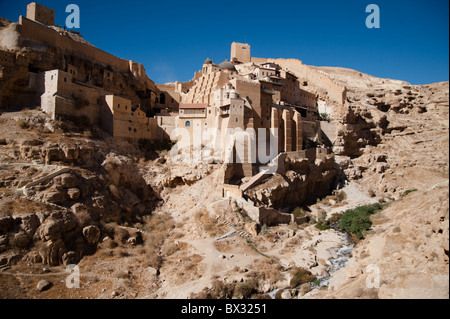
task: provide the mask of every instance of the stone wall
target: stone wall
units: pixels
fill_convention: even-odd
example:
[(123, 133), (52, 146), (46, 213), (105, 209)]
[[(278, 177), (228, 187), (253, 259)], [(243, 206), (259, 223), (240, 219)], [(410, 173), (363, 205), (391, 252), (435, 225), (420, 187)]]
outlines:
[(47, 25), (53, 25), (54, 23), (55, 14), (54, 10), (51, 9), (41, 5), (34, 2), (33, 2), (27, 5), (27, 18), (44, 24)]
[(239, 43), (233, 42), (231, 46), (231, 54), (230, 59), (232, 62), (236, 60), (242, 63), (247, 63), (251, 61), (251, 57), (250, 46), (249, 44)]
[(63, 36), (53, 29), (22, 16), (19, 16), (19, 25), (21, 40), (26, 39), (30, 39), (38, 42), (47, 43), (69, 53), (73, 53), (75, 55), (83, 56), (88, 60), (94, 61), (105, 66), (105, 67), (109, 65), (113, 70), (120, 72), (129, 72), (129, 61), (117, 57), (90, 45), (81, 42), (75, 41), (68, 37)]

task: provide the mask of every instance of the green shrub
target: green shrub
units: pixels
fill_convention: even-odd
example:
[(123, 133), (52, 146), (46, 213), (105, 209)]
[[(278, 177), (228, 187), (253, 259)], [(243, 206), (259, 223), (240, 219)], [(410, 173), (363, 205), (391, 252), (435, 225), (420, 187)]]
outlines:
[(326, 219), (327, 217), (327, 213), (325, 212), (323, 212), (321, 216), (318, 220), (317, 225), (316, 223), (315, 227), (320, 230), (325, 230), (330, 228), (330, 224), (328, 223)]
[(293, 288), (297, 287), (302, 284), (310, 282), (314, 282), (315, 279), (316, 281), (316, 276), (315, 276), (309, 271), (305, 269), (301, 268), (295, 268), (293, 272), (293, 276), (290, 282), (290, 287)]
[(330, 122), (330, 119), (329, 114), (325, 113), (321, 113), (319, 114), (320, 118), (321, 121), (325, 121)]
[(363, 239), (365, 232), (373, 225), (370, 219), (370, 215), (374, 214), (383, 209), (380, 203), (374, 203), (376, 204), (361, 206), (344, 212), (339, 222), (339, 228), (355, 236), (359, 239)]
[(413, 192), (417, 191), (417, 189), (413, 189), (405, 191), (402, 195), (405, 196)]

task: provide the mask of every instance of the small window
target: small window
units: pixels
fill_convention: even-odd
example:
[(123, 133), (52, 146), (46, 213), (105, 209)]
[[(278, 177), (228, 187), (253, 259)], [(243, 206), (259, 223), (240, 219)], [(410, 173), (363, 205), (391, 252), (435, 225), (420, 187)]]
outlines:
[(120, 104), (118, 104), (118, 108), (120, 108)]
[(235, 121), (238, 122), (238, 117), (237, 118), (236, 116)]
[(190, 121), (186, 121), (185, 123), (185, 127), (190, 127), (191, 124)]
[(211, 110), (209, 110), (209, 114), (211, 114)]
[(64, 82), (68, 81), (67, 80), (64, 76)]
[(51, 80), (53, 80), (54, 76), (52, 74), (51, 76)]

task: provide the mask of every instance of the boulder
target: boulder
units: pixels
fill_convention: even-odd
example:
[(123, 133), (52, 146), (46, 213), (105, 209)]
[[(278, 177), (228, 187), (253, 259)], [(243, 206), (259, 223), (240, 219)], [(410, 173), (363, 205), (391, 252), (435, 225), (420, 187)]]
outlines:
[(75, 188), (79, 186), (80, 182), (78, 178), (70, 174), (66, 173), (61, 175), (56, 178), (57, 182), (59, 182), (61, 186), (67, 189), (71, 188)]
[(299, 297), (304, 296), (304, 295), (312, 290), (311, 285), (308, 283), (304, 283), (306, 284), (302, 284), (299, 288), (299, 292), (298, 295)]
[(72, 264), (76, 264), (79, 262), (79, 258), (77, 253), (73, 251), (68, 251), (70, 252), (66, 252), (62, 257), (62, 261), (65, 266)]
[(281, 294), (281, 298), (284, 299), (290, 299), (292, 298), (292, 294), (290, 290), (284, 290)]
[(54, 191), (45, 192), (43, 198), (43, 200), (48, 202), (50, 203), (59, 204), (65, 201), (67, 197), (67, 193), (65, 191), (61, 191), (53, 190)]
[(21, 232), (16, 233), (10, 241), (11, 245), (12, 245), (18, 248), (23, 248), (27, 247), (30, 243), (31, 242), (31, 238), (23, 231), (19, 231)]
[(52, 283), (47, 281), (48, 280), (43, 280), (39, 281), (36, 287), (40, 292), (45, 291), (51, 288), (52, 287)]
[(25, 214), (27, 215), (20, 216), (21, 224), (20, 226), (23, 231), (31, 238), (32, 238), (34, 234), (40, 225), (40, 221), (39, 217), (35, 214)]
[(63, 242), (60, 238), (56, 240), (52, 240), (45, 242), (45, 244), (40, 247), (39, 254), (41, 256), (43, 264), (47, 264), (51, 266), (58, 266), (66, 250)]
[(6, 217), (0, 217), (0, 232), (4, 232), (5, 233), (9, 231), (13, 226), (14, 228), (14, 220), (13, 218), (9, 216), (4, 216)]
[(79, 199), (81, 194), (80, 190), (77, 188), (71, 188), (67, 190), (67, 195), (68, 195), (70, 199), (75, 200)]
[(39, 228), (39, 234), (40, 238), (46, 241), (51, 240), (55, 240), (61, 238), (63, 233), (65, 233), (75, 228), (78, 224), (74, 214), (70, 213), (64, 213), (58, 212), (53, 214), (43, 222)]
[(101, 233), (100, 229), (96, 226), (91, 225), (84, 228), (83, 229), (83, 237), (85, 238), (86, 242), (92, 245), (94, 245), (98, 243), (100, 238)]
[(39, 228), (39, 235), (42, 240), (48, 241), (52, 240), (56, 240), (62, 237), (63, 221), (61, 220), (56, 220), (52, 218), (48, 218)]

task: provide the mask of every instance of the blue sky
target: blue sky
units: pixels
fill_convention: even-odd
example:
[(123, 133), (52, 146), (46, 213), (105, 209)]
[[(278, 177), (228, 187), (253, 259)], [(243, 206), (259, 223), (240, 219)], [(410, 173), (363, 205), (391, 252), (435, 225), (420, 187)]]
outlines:
[[(226, 1), (204, 0), (129, 1), (41, 0), (37, 3), (56, 9), (56, 24), (64, 26), (67, 15), (64, 8), (71, 3), (79, 4), (81, 14), (81, 32), (84, 38), (96, 46), (121, 58), (132, 59), (143, 64), (149, 77), (157, 83), (179, 80), (186, 81), (192, 78), (195, 71), (199, 70), (208, 55), (214, 62), (219, 63), (229, 56), (232, 41), (245, 42), (251, 45), (252, 57), (297, 58), (309, 65), (346, 67), (380, 77), (404, 80), (414, 84), (423, 84), (449, 80), (449, 0), (395, 1), (381, 1), (377, 0), (319, 1), (286, 0), (270, 1), (230, 0)], [(17, 22), (19, 14), (26, 15), (26, 6), (29, 1), (0, 0), (0, 16)], [(372, 3), (379, 5), (381, 25), (380, 29), (367, 29), (364, 22), (369, 14), (365, 12), (366, 6)]]

